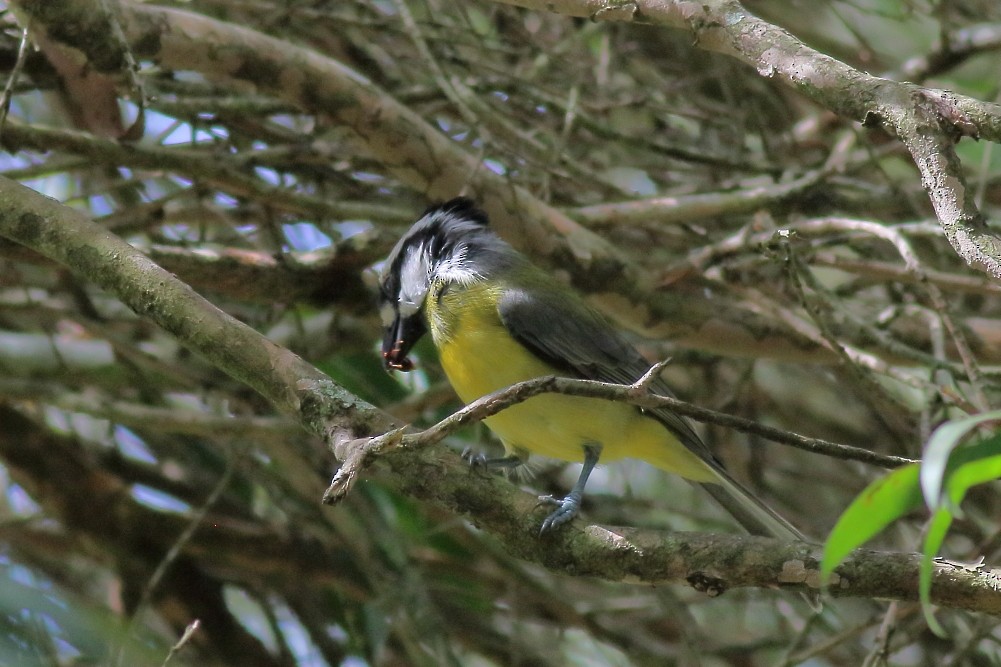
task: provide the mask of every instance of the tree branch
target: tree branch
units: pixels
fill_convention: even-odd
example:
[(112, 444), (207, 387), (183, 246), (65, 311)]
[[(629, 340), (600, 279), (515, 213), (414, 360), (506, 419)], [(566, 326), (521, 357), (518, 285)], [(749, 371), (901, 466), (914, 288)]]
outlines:
[(219, 369), (256, 390), (281, 411), (292, 416), (329, 442), (350, 433), (352, 437), (383, 431), (393, 423), (385, 414), (342, 389), (317, 369), (206, 301), (189, 287), (128, 244), (79, 213), (10, 180), (0, 177), (0, 235), (23, 245), (71, 269), (75, 273), (107, 289), (139, 315), (149, 317), (187, 347), (200, 354)]
[[(573, 576), (589, 576), (614, 581), (686, 584), (713, 595), (738, 587), (773, 587), (801, 591), (819, 589), (819, 547), (750, 536), (675, 532), (587, 525), (584, 521), (573, 522), (543, 539), (537, 538), (537, 496), (518, 491), (503, 479), (469, 474), (468, 465), (456, 455), (434, 456), (433, 451), (398, 448), (384, 452), (377, 467), (387, 467), (402, 485), (397, 488), (407, 494), (466, 515), (479, 527), (495, 535), (512, 555)], [(916, 601), (921, 555), (858, 549), (837, 570), (828, 592), (834, 597), (858, 597)], [(1001, 580), (997, 571), (966, 567), (961, 564), (941, 561), (936, 563), (932, 591), (933, 604), (1001, 615)]]

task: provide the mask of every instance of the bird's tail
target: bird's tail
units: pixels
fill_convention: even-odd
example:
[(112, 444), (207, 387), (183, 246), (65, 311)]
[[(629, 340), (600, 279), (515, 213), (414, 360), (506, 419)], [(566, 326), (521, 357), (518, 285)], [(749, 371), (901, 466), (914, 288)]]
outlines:
[(809, 542), (803, 534), (784, 518), (756, 497), (720, 467), (712, 466), (718, 481), (714, 482), (705, 482), (699, 483), (727, 512), (731, 514), (743, 528), (753, 535)]

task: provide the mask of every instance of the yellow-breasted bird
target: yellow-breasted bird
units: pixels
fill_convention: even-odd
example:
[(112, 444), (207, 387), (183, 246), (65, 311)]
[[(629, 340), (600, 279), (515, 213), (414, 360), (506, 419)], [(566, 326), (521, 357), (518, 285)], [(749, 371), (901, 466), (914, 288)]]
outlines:
[[(425, 333), (430, 332), (446, 375), (460, 398), (467, 403), (517, 382), (548, 375), (630, 384), (641, 378), (651, 365), (605, 318), (570, 289), (534, 265), (489, 229), (486, 215), (467, 198), (457, 198), (427, 210), (396, 245), (386, 261), (380, 279), (381, 299), (380, 312), (385, 329), (382, 351), (387, 367), (404, 371), (413, 368), (407, 353)], [(686, 419), (666, 409), (643, 410), (619, 401), (544, 393), (486, 419), (487, 426), (502, 440), (507, 457), (484, 461), (488, 465), (516, 465), (533, 453), (568, 461), (583, 461), (583, 468), (569, 495), (560, 500), (546, 499), (557, 507), (542, 523), (543, 532), (569, 521), (578, 511), (586, 482), (596, 463), (634, 457), (700, 484), (752, 534), (796, 540), (806, 540), (794, 527), (730, 477)], [(658, 378), (650, 387), (654, 393), (673, 396), (666, 384)]]

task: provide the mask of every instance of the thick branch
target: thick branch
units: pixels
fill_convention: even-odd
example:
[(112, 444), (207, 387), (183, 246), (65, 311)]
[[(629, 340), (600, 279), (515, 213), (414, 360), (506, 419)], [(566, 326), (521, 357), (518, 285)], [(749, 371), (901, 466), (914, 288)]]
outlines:
[[(498, 537), (508, 551), (516, 556), (574, 576), (591, 576), (614, 581), (688, 584), (713, 595), (737, 587), (776, 587), (802, 591), (819, 588), (819, 547), (748, 536), (682, 533), (626, 528), (607, 528), (576, 522), (541, 540), (537, 536), (539, 517), (536, 497), (518, 490), (500, 478), (472, 475), (458, 457), (394, 448), (379, 460), (393, 472), (401, 492), (466, 515), (479, 527)], [(920, 555), (857, 550), (838, 568), (829, 592), (832, 596), (905, 600), (916, 601)], [(932, 595), (935, 604), (1001, 615), (1001, 596), (998, 592), (998, 573), (943, 562), (936, 565)]]

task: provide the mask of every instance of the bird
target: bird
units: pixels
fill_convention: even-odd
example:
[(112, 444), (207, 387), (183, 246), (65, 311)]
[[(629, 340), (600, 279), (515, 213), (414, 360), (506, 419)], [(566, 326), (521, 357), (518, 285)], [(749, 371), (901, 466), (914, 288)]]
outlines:
[[(632, 385), (652, 367), (625, 335), (570, 287), (537, 266), (490, 229), (487, 215), (470, 198), (458, 197), (428, 208), (399, 240), (383, 264), (379, 277), (379, 309), (383, 327), (382, 355), (387, 369), (409, 371), (415, 367), (409, 355), (416, 342), (429, 332), (446, 376), (460, 399), (467, 404), (483, 396), (525, 380), (550, 375)], [(598, 463), (635, 458), (703, 486), (750, 534), (792, 541), (808, 541), (801, 532), (730, 476), (687, 419), (666, 408), (646, 409), (607, 399), (550, 393), (534, 396), (484, 420), (504, 446), (504, 457), (475, 459), (486, 467), (513, 467), (525, 462), (530, 454), (583, 464), (578, 478), (565, 498), (541, 497), (541, 502), (555, 506), (541, 523), (540, 534), (557, 529), (578, 515), (587, 480)], [(648, 385), (652, 393), (674, 397), (671, 389), (658, 377)]]

